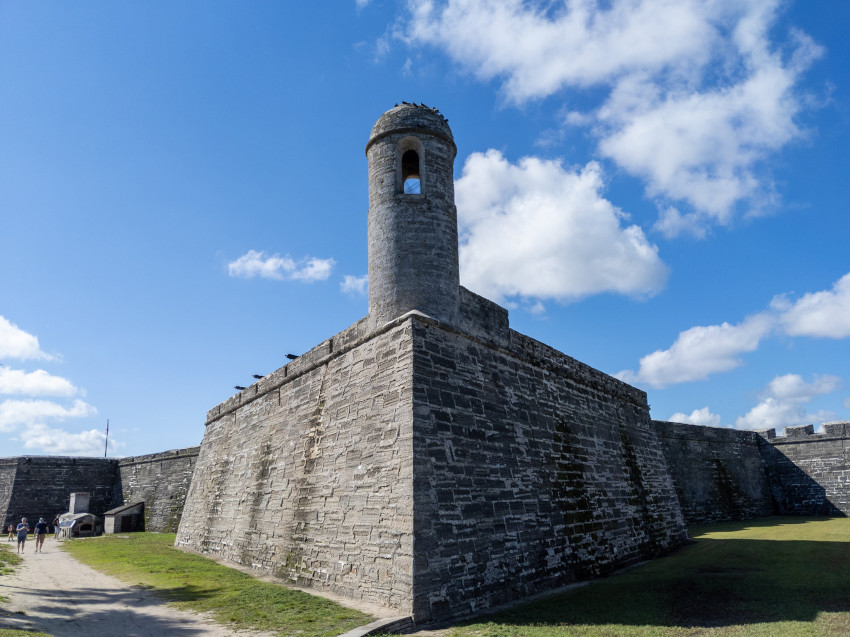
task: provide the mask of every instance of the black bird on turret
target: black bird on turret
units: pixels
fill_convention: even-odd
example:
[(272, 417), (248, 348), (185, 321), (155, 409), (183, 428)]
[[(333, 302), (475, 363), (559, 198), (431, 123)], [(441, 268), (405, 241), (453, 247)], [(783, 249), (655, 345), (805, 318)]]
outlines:
[(264, 378), (264, 376), (263, 375), (253, 374), (253, 378), (258, 379), (258, 380)]
[(290, 354), (286, 354), (286, 358), (290, 360), (294, 360), (298, 358), (298, 355)]
[(234, 389), (241, 391), (246, 389), (246, 387), (240, 386), (236, 385), (238, 386), (234, 386)]

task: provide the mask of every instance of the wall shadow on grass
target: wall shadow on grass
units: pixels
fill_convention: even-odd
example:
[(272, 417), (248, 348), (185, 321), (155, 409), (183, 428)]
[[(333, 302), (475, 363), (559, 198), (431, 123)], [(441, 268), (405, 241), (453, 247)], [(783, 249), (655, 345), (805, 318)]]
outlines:
[[(850, 543), (829, 541), (738, 539), (715, 539), (698, 536), (694, 543), (670, 555), (568, 592), (464, 623), (466, 625), (486, 621), (517, 626), (560, 626), (568, 624), (579, 626), (603, 626), (607, 625), (705, 628), (787, 621), (812, 622), (822, 612), (850, 612)], [(742, 529), (753, 523), (761, 527), (771, 525), (761, 520), (722, 525)], [(783, 519), (776, 523), (786, 525), (795, 521)]]

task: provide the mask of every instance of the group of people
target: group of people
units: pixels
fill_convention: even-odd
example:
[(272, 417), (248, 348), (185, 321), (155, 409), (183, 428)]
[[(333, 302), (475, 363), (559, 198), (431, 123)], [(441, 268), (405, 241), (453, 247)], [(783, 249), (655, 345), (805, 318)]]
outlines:
[[(11, 541), (17, 534), (17, 551), (19, 554), (24, 552), (25, 544), (28, 535), (31, 530), (26, 518), (22, 518), (20, 523), (16, 526), (11, 524), (7, 528), (9, 535), (8, 541)], [(39, 522), (35, 525), (34, 530), (36, 544), (35, 553), (43, 552), (43, 545), (50, 526), (45, 522), (44, 518), (39, 518)], [(55, 519), (54, 524), (58, 523)]]

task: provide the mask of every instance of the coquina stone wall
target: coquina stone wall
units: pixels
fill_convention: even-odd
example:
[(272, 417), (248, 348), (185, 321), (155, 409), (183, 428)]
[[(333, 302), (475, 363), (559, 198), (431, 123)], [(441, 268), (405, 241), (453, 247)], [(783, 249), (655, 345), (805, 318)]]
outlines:
[(367, 336), (365, 319), (304, 355), (209, 412), (207, 426), (175, 545), (258, 569), (300, 585), (331, 591), (353, 599), (397, 608), (402, 613), (411, 613), (413, 567), (412, 328), (409, 321), (396, 321)]
[(644, 393), (517, 332), (507, 331), (501, 346), (482, 342), (445, 325), (419, 317), (412, 318), (414, 342), (414, 527), (415, 616), (433, 619), (462, 615), (575, 581), (601, 575), (632, 562), (658, 556), (688, 541), (687, 534), (672, 482), (651, 423)]
[(772, 494), (780, 513), (794, 515), (850, 515), (850, 421), (823, 424), (823, 433), (815, 434), (813, 425), (785, 428), (785, 436), (777, 436), (774, 428), (761, 431), (762, 440), (761, 449)]
[(176, 533), (180, 521), (186, 496), (200, 447), (192, 447), (154, 454), (124, 458), (118, 461), (117, 483), (115, 491), (122, 499), (116, 505), (144, 502), (145, 531)]
[(777, 513), (760, 449), (760, 436), (755, 432), (659, 421), (653, 421), (684, 516), (689, 524), (744, 519), (772, 515)]

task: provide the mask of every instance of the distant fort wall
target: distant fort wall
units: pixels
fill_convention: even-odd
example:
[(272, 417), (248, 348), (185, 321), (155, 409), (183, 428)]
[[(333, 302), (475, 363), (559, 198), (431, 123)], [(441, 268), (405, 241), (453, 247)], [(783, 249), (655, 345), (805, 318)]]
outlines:
[(191, 479), (193, 458), (197, 457), (198, 447), (124, 459), (48, 456), (31, 456), (0, 458), (0, 517), (5, 525), (18, 523), (25, 516), (33, 526), (40, 516), (51, 522), (56, 514), (68, 511), (71, 492), (87, 492), (91, 494), (89, 505), (90, 512), (99, 516), (111, 508), (135, 501), (146, 501), (147, 530), (157, 531), (176, 530), (186, 490)]
[(768, 481), (778, 512), (789, 515), (850, 515), (850, 422), (823, 423), (823, 432), (815, 435), (813, 425), (785, 428), (785, 436), (776, 436), (775, 428), (761, 431), (761, 448), (765, 464)]
[(57, 514), (67, 512), (71, 493), (78, 492), (91, 493), (89, 507), (91, 512), (100, 515), (113, 506), (117, 471), (117, 461), (113, 459), (74, 457), (42, 456), (26, 456), (0, 459), (0, 473), (5, 478), (0, 488), (9, 495), (0, 496), (0, 513), (3, 517), (5, 525), (18, 523), (25, 516), (32, 528), (41, 516), (50, 523)]
[(113, 507), (138, 502), (144, 502), (145, 529), (150, 531), (176, 533), (181, 517), (186, 496), (191, 480), (200, 447), (193, 447), (140, 456), (123, 458), (117, 461), (117, 477)]
[(652, 421), (659, 438), (684, 516), (689, 524), (745, 519), (773, 515), (776, 511), (760, 447), (760, 437), (756, 432), (660, 421)]
[(689, 524), (754, 518), (770, 515), (831, 515), (842, 516), (850, 514), (850, 422), (824, 423), (823, 433), (815, 434), (813, 425), (785, 428), (785, 436), (777, 436), (775, 429), (748, 431), (657, 421), (653, 420), (685, 518)]

